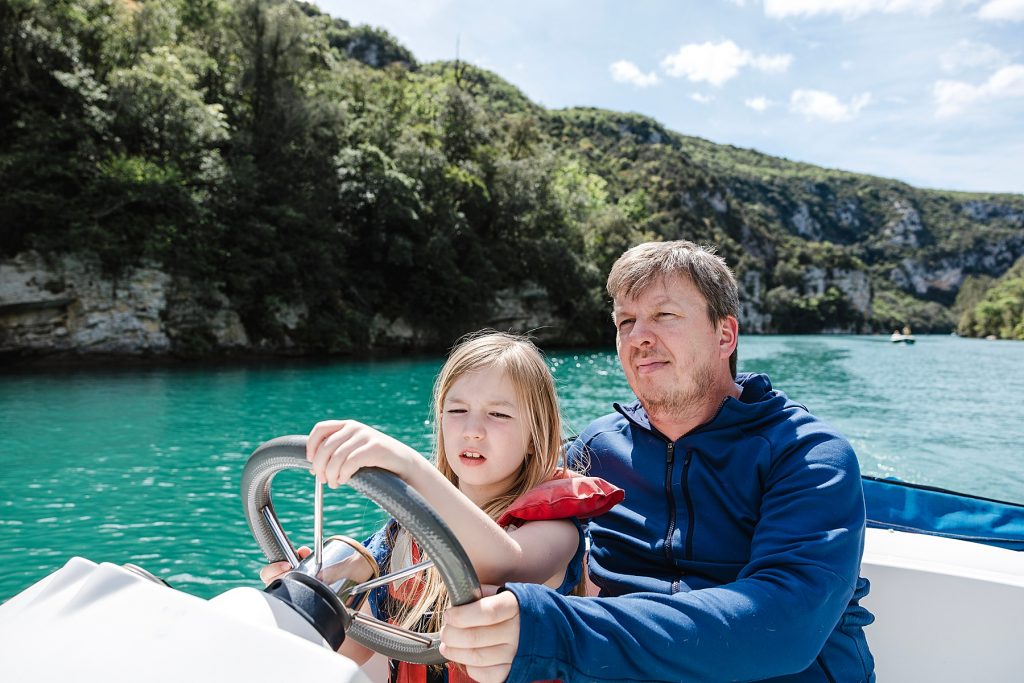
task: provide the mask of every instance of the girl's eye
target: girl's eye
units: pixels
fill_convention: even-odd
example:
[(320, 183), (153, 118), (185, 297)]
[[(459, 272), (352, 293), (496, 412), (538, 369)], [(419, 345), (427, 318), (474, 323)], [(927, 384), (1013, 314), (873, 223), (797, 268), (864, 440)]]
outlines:
[(448, 414), (463, 414), (467, 412), (466, 409), (460, 408), (450, 408), (445, 411)]
[(495, 411), (492, 411), (491, 414), (494, 417), (502, 419), (511, 419), (510, 415)]

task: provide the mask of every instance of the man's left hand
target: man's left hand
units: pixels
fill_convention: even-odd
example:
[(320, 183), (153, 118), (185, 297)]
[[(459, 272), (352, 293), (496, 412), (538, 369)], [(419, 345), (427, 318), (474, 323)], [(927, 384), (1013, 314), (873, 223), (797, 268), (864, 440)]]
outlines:
[(507, 679), (518, 647), (520, 626), (519, 604), (514, 594), (506, 591), (470, 604), (449, 608), (445, 613), (444, 624), (440, 633), (440, 653), (449, 660), (465, 665), (470, 676), (481, 683), (499, 683)]

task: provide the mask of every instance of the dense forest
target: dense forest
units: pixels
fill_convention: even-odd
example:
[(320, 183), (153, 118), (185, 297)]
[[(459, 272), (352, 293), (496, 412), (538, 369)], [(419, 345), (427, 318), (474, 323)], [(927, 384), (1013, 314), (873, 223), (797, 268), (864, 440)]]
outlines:
[(1024, 340), (1024, 258), (1020, 258), (1002, 277), (995, 280), (984, 276), (968, 278), (961, 287), (954, 310), (960, 313), (956, 333), (964, 336)]
[[(441, 347), (463, 332), (496, 321), (494, 307), (505, 298), (544, 308), (560, 323), (547, 334), (552, 344), (604, 343), (611, 334), (602, 284), (610, 264), (625, 248), (642, 240), (683, 238), (715, 244), (734, 268), (743, 288), (745, 330), (762, 332), (883, 331), (909, 324), (916, 330), (1021, 338), (1024, 271), (1011, 265), (1024, 255), (1024, 197), (920, 190), (896, 181), (818, 168), (681, 135), (639, 115), (583, 108), (546, 111), (496, 75), (461, 61), (422, 64), (385, 32), (329, 16), (308, 3), (285, 0), (0, 0), (0, 258), (34, 251), (46, 259), (69, 253), (86, 254), (112, 279), (145, 263), (192, 283), (198, 306), (230, 303), (254, 348), (319, 353), (354, 353), (387, 342), (373, 330), (399, 324), (414, 331), (412, 346)], [(177, 330), (174, 352), (203, 356), (219, 349), (202, 315)]]

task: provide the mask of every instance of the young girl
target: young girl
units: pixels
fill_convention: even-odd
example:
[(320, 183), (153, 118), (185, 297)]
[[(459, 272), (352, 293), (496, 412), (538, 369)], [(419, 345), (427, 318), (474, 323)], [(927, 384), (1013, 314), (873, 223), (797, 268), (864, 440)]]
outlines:
[[(309, 434), (306, 451), (313, 473), (333, 488), (345, 483), (359, 468), (373, 466), (391, 470), (421, 493), (447, 523), (465, 549), (487, 594), (506, 581), (542, 583), (563, 593), (580, 592), (584, 555), (583, 534), (579, 519), (598, 515), (622, 500), (622, 491), (603, 481), (560, 470), (562, 428), (553, 379), (539, 350), (527, 338), (501, 333), (487, 333), (470, 336), (455, 347), (440, 372), (434, 387), (435, 467), (410, 447), (354, 420), (319, 422)], [(439, 630), (449, 596), (435, 568), (372, 592), (366, 606), (377, 618), (424, 633)], [(365, 543), (384, 574), (397, 571), (419, 561), (419, 550), (393, 519)], [(470, 680), (459, 668), (391, 662), (391, 681), (447, 681)], [(373, 653), (348, 639), (339, 651), (362, 664)], [(268, 581), (289, 567), (280, 562), (260, 572)]]

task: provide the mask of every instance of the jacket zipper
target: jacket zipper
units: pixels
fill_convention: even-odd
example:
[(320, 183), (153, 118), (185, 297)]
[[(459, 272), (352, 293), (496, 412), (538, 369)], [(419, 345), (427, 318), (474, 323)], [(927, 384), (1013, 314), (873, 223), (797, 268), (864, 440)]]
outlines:
[(695, 522), (695, 513), (688, 485), (688, 471), (692, 459), (693, 449), (688, 449), (684, 460), (681, 481), (681, 486), (687, 511), (688, 523), (684, 547), (685, 559), (690, 560), (693, 558), (693, 533)]
[(672, 560), (671, 545), (671, 541), (675, 528), (675, 507), (671, 481), (674, 459), (674, 443), (669, 441), (667, 445), (665, 484), (665, 490), (668, 503), (669, 518), (664, 547), (665, 558), (670, 561)]
[[(664, 553), (667, 560), (673, 561), (671, 541), (676, 525), (676, 509), (672, 491), (671, 478), (674, 460), (674, 454), (675, 446), (673, 442), (668, 442), (667, 447), (665, 489), (668, 500), (669, 520), (664, 547)], [(684, 557), (688, 560), (692, 559), (693, 528), (695, 523), (695, 514), (688, 485), (688, 473), (693, 451), (688, 448), (684, 458), (681, 479), (681, 486), (687, 511), (687, 518), (688, 524), (684, 544)], [(671, 591), (674, 595), (678, 590), (680, 581), (677, 579), (672, 582)]]

